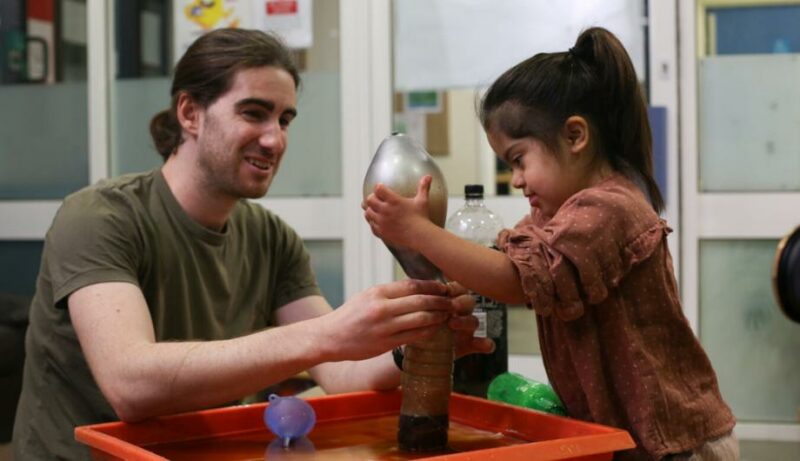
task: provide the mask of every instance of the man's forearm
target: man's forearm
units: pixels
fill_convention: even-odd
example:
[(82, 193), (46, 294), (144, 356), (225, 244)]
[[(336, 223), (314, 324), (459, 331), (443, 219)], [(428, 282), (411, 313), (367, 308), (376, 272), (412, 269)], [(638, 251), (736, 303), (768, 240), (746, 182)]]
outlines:
[(202, 342), (147, 343), (131, 348), (111, 379), (101, 387), (122, 420), (133, 421), (154, 416), (217, 406), (253, 393), (290, 377), (324, 360), (313, 345), (312, 321), (306, 321), (229, 340)]
[(395, 364), (390, 351), (372, 358), (359, 361), (352, 361), (323, 363), (310, 370), (313, 377), (322, 388), (328, 393), (338, 393), (365, 390), (387, 390), (397, 388), (400, 383), (400, 371)]

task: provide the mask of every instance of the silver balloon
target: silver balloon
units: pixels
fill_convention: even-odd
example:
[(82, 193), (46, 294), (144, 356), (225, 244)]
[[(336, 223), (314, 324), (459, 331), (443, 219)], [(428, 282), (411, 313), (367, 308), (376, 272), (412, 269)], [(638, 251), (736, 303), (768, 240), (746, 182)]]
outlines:
[[(378, 182), (386, 185), (395, 192), (405, 197), (415, 197), (419, 180), (426, 175), (430, 175), (432, 179), (429, 196), (429, 219), (440, 227), (444, 227), (447, 213), (447, 188), (441, 171), (424, 148), (407, 135), (399, 133), (393, 133), (382, 141), (374, 155), (366, 174), (363, 189), (364, 199), (373, 191)], [(419, 253), (408, 249), (395, 247), (386, 244), (409, 278), (434, 280), (442, 278), (440, 270)]]

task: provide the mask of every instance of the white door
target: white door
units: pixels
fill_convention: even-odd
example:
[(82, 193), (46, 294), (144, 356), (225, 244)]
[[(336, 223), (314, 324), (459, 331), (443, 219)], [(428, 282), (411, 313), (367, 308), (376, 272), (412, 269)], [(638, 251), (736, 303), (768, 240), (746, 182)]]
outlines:
[(777, 241), (800, 224), (800, 79), (800, 35), (800, 3), (795, 1), (755, 2), (686, 0), (680, 2), (681, 86), (682, 293), (686, 311), (717, 372), (723, 396), (732, 407), (737, 418), (736, 433), (742, 441), (743, 459), (798, 459), (800, 455), (800, 362), (796, 359), (800, 344), (800, 327), (783, 316), (772, 296), (771, 269)]

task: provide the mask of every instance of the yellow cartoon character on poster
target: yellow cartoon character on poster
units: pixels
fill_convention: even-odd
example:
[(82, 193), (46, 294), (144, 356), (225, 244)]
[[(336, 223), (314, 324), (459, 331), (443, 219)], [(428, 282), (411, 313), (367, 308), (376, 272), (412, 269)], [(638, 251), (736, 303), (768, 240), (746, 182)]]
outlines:
[[(221, 20), (229, 17), (233, 13), (233, 8), (227, 9), (224, 8), (224, 0), (194, 0), (185, 7), (184, 11), (187, 18), (191, 21), (199, 25), (202, 29), (207, 30), (214, 28)], [(235, 27), (239, 24), (237, 19), (233, 19), (231, 23), (226, 26), (230, 27)]]

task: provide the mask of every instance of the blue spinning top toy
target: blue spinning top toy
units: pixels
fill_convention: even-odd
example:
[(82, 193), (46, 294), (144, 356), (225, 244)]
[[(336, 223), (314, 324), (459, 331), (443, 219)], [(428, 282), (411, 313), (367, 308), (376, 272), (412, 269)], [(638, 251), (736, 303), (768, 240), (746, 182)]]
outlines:
[(274, 433), (281, 441), (284, 448), (288, 448), (292, 441), (306, 436), (314, 427), (316, 420), (316, 415), (312, 407), (304, 400), (295, 396), (282, 397), (275, 394), (270, 394), (268, 399), (269, 403), (264, 412), (264, 421), (270, 431)]

